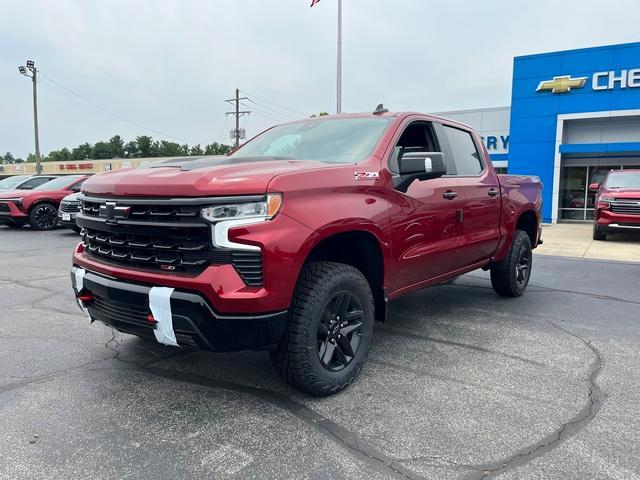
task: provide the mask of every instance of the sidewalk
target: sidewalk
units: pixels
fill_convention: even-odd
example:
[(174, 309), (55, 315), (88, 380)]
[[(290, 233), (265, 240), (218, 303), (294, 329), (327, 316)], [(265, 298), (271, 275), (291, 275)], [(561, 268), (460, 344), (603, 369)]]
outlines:
[(592, 224), (584, 224), (560, 223), (553, 225), (543, 225), (542, 238), (545, 243), (533, 251), (538, 254), (610, 260), (640, 262), (640, 234), (616, 234), (608, 237), (606, 241), (592, 241)]

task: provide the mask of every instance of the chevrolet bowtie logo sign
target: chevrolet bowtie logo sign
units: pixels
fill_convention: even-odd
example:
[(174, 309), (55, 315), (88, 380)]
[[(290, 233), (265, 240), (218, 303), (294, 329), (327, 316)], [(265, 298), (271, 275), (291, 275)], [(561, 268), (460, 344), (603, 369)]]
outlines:
[(580, 88), (584, 87), (589, 77), (572, 78), (568, 75), (566, 76), (555, 76), (553, 80), (541, 81), (537, 87), (536, 92), (551, 91), (553, 94), (570, 92), (574, 88)]
[(117, 223), (117, 219), (124, 219), (128, 218), (131, 207), (125, 207), (119, 206), (114, 202), (107, 202), (99, 207), (99, 216), (105, 218), (107, 223)]

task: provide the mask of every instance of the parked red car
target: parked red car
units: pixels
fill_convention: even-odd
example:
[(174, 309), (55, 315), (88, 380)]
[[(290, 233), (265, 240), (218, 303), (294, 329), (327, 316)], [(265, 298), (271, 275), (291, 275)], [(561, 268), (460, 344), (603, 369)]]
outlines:
[(5, 224), (11, 227), (21, 227), (28, 223), (34, 230), (51, 230), (57, 226), (58, 207), (62, 199), (71, 193), (79, 191), (82, 184), (89, 176), (83, 175), (70, 175), (56, 178), (30, 190), (18, 190), (4, 191), (0, 193), (0, 224)]
[(138, 168), (95, 175), (83, 185), (82, 208), (76, 219), (84, 238), (73, 254), (72, 283), (80, 305), (93, 318), (128, 333), (154, 338), (162, 343), (216, 350), (269, 349), (275, 369), (289, 384), (315, 395), (329, 395), (351, 384), (363, 364), (372, 339), (374, 319), (385, 320), (387, 302), (420, 288), (436, 285), (477, 268), (490, 269), (493, 287), (500, 295), (520, 296), (528, 284), (532, 263), (532, 251), (540, 239), (541, 184), (536, 177), (496, 175), (481, 138), (469, 127), (437, 117), (412, 113), (388, 113), (379, 109), (375, 113), (328, 116), (272, 127), (227, 156), (178, 159)]
[(623, 232), (633, 232), (640, 233), (640, 170), (631, 170), (617, 170), (609, 172), (602, 183), (594, 183), (589, 186), (590, 190), (596, 191), (593, 231), (593, 240), (606, 240), (608, 234)]

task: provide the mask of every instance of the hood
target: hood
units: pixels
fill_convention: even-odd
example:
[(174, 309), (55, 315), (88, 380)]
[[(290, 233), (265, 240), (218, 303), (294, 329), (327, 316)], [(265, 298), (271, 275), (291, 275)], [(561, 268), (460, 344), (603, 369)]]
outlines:
[(61, 200), (67, 202), (72, 202), (79, 201), (78, 198), (81, 194), (80, 192), (76, 192), (66, 196)]
[(93, 176), (83, 184), (82, 191), (89, 194), (113, 196), (144, 196), (189, 197), (259, 194), (265, 193), (269, 183), (275, 176), (285, 173), (331, 167), (335, 165), (315, 161), (303, 161), (277, 157), (238, 157), (220, 156), (177, 159), (160, 162), (136, 169), (122, 169)]
[(23, 198), (33, 191), (31, 190), (1, 190), (0, 193), (0, 199), (15, 198)]
[(611, 196), (615, 198), (619, 198), (640, 199), (640, 188), (605, 188), (601, 193)]

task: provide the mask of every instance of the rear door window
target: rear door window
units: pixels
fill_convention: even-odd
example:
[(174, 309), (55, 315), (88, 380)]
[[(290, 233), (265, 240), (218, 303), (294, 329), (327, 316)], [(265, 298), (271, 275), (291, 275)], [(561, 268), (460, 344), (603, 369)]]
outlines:
[(478, 176), (484, 169), (483, 163), (472, 136), (469, 132), (456, 128), (444, 125), (443, 130), (448, 141), (451, 152), (453, 162), (455, 166), (457, 176)]

